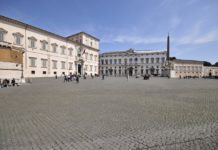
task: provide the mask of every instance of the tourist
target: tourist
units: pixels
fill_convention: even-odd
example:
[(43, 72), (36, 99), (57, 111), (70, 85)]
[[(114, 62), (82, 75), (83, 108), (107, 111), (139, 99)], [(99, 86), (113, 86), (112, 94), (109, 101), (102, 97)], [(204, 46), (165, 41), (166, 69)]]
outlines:
[(14, 77), (11, 81), (12, 86), (15, 86), (15, 80)]
[(64, 75), (64, 82), (67, 82), (67, 77), (68, 76)]
[(104, 80), (104, 76), (106, 75), (102, 74), (102, 80)]
[(76, 78), (76, 82), (79, 83), (79, 75), (77, 75)]

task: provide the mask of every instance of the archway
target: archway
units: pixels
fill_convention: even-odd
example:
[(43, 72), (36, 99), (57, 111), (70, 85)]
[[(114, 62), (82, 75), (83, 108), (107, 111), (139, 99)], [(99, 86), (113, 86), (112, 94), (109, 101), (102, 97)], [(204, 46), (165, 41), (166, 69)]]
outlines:
[(81, 67), (82, 69), (81, 64), (78, 64), (78, 74), (82, 75), (81, 74)]
[(129, 76), (132, 76), (133, 74), (133, 68), (131, 66), (129, 69)]

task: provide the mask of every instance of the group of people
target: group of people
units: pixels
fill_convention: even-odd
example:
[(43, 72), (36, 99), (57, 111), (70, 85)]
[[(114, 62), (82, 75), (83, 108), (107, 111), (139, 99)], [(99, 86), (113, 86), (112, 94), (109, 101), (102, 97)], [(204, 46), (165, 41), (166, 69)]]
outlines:
[[(67, 75), (63, 74), (63, 80), (65, 83), (73, 81), (76, 81), (76, 83), (79, 83), (80, 78), (83, 77), (84, 80), (87, 79), (87, 73), (86, 73), (82, 76), (78, 74), (71, 74)], [(95, 76), (97, 76), (92, 74), (90, 76), (93, 80)], [(59, 78), (57, 77), (59, 76), (55, 75), (55, 79)]]
[(0, 79), (0, 88), (3, 88), (11, 86), (15, 86), (16, 84), (16, 82), (14, 78), (10, 81), (9, 79), (2, 79), (4, 80)]

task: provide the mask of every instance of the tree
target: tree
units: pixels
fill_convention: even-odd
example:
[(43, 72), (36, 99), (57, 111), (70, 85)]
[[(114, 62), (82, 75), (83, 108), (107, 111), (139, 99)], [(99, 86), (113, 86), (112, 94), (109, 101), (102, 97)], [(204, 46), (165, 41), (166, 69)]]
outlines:
[(217, 62), (212, 66), (214, 66), (218, 67), (218, 62)]
[(211, 66), (211, 63), (206, 61), (204, 61), (203, 64), (205, 66)]

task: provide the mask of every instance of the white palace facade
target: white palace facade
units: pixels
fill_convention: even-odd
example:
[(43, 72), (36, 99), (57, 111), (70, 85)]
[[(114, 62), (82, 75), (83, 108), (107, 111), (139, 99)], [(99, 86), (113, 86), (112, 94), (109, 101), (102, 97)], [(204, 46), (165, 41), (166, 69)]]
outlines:
[(100, 74), (103, 74), (111, 76), (124, 76), (128, 74), (130, 75), (128, 76), (133, 76), (149, 74), (157, 75), (161, 76), (163, 72), (162, 67), (164, 63), (166, 60), (167, 55), (167, 51), (163, 50), (140, 50), (128, 49), (130, 50), (123, 51), (119, 51), (102, 53), (100, 56)]
[(99, 70), (99, 39), (89, 34), (82, 32), (72, 35), (68, 37), (64, 37), (48, 31), (33, 26), (4, 16), (0, 16), (0, 78), (17, 78), (17, 79), (25, 77), (52, 77), (56, 75), (60, 76), (64, 74), (72, 74), (76, 73), (81, 74), (98, 74)]

